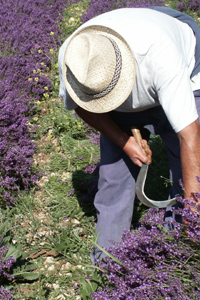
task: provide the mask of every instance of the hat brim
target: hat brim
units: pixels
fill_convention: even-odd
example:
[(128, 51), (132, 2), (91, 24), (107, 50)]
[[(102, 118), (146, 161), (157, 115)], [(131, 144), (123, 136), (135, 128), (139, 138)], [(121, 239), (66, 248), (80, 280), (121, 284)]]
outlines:
[(115, 109), (121, 105), (128, 97), (132, 91), (136, 76), (136, 65), (134, 56), (132, 51), (127, 43), (118, 33), (111, 29), (107, 27), (96, 25), (85, 27), (83, 29), (77, 32), (77, 34), (73, 35), (73, 39), (77, 35), (84, 32), (105, 35), (113, 39), (117, 44), (120, 50), (122, 59), (122, 66), (120, 76), (117, 83), (113, 89), (106, 95), (100, 98), (94, 99), (90, 95), (86, 94), (80, 89), (76, 83), (72, 74), (65, 64), (65, 59), (67, 48), (66, 48), (64, 57), (63, 70), (64, 83), (69, 94), (76, 104), (82, 108), (88, 111), (96, 113), (103, 113), (111, 111)]

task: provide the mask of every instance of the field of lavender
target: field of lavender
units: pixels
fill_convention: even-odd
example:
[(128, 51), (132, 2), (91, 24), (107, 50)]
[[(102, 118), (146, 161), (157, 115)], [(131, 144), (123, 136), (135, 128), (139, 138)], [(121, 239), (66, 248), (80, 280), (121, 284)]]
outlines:
[[(128, 232), (124, 232), (122, 245), (110, 249), (110, 255), (115, 259), (109, 259), (107, 265), (92, 266), (89, 257), (92, 246), (96, 239), (94, 234), (95, 226), (95, 210), (92, 202), (97, 188), (99, 153), (99, 134), (90, 128), (73, 113), (65, 111), (62, 99), (58, 98), (59, 79), (57, 57), (60, 45), (81, 23), (101, 13), (121, 7), (147, 7), (153, 5), (163, 6), (167, 5), (190, 14), (200, 26), (200, 0), (169, 1), (153, 0), (118, 1), (112, 0), (95, 1), (61, 0), (1, 0), (0, 29), (0, 106), (1, 110), (0, 121), (0, 300), (25, 299), (39, 299), (106, 300), (161, 299), (200, 300), (200, 242), (199, 229), (200, 225), (199, 206), (195, 212), (189, 208), (177, 211), (190, 223), (188, 236), (181, 224), (174, 224), (174, 229), (167, 232), (164, 227), (162, 210), (150, 209), (149, 211), (138, 202), (135, 207), (133, 229)], [(154, 136), (150, 142), (154, 153), (153, 162), (161, 167), (149, 175), (148, 180), (154, 179), (154, 184), (146, 182), (148, 195), (159, 198), (168, 193), (168, 182), (157, 180), (158, 176), (168, 178), (168, 168), (167, 161), (163, 161), (164, 148), (158, 136)], [(185, 198), (179, 200), (190, 205)]]

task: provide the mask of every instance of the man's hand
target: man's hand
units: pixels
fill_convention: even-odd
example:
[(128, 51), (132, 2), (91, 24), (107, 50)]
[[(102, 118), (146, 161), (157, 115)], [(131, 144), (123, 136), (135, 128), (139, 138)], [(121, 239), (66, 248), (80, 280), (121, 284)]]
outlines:
[(110, 118), (109, 114), (105, 113), (97, 114), (99, 113), (92, 113), (85, 110), (80, 107), (76, 109), (77, 114), (87, 123), (94, 128), (99, 131), (107, 137), (125, 151), (125, 152), (131, 159), (135, 164), (141, 167), (143, 162), (149, 164), (151, 161), (151, 156), (152, 154), (146, 140), (142, 140), (141, 142), (143, 149), (146, 149), (147, 157), (143, 152), (139, 145), (136, 142), (135, 138), (132, 135), (131, 137), (121, 130), (117, 124)]
[[(135, 164), (141, 167), (143, 163), (150, 164), (152, 160), (151, 157), (152, 157), (152, 153), (148, 144), (146, 140), (141, 140), (142, 149), (141, 148), (137, 143), (134, 137), (130, 136), (123, 148), (123, 149)], [(142, 151), (143, 148), (144, 152)], [(146, 154), (143, 153), (145, 152)]]

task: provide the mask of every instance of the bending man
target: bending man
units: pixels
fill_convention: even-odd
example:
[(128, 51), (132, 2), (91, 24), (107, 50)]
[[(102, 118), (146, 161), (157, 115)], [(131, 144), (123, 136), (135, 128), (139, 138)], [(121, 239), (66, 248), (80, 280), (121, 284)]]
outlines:
[[(60, 97), (64, 98), (66, 109), (71, 110), (75, 109), (78, 115), (89, 124), (101, 132), (101, 151), (100, 174), (98, 189), (94, 202), (97, 212), (97, 225), (96, 232), (100, 232), (98, 241), (99, 245), (105, 247), (113, 246), (111, 241), (119, 242), (124, 229), (130, 229), (135, 197), (135, 183), (138, 172), (143, 163), (148, 163), (151, 157), (151, 152), (145, 138), (142, 142), (142, 146), (146, 149), (147, 156), (145, 156), (133, 137), (130, 130), (131, 126), (137, 126), (142, 129), (148, 127), (153, 132), (160, 135), (166, 146), (169, 159), (171, 180), (176, 183), (182, 177), (185, 189), (186, 197), (192, 197), (193, 193), (199, 191), (199, 185), (195, 178), (200, 174), (200, 126), (199, 122), (200, 104), (200, 31), (194, 20), (189, 16), (168, 8), (158, 7), (150, 8), (125, 8), (116, 10), (100, 15), (85, 23), (68, 38), (61, 47), (59, 54), (60, 88)], [(169, 197), (173, 197), (181, 191), (174, 184)], [(92, 260), (102, 257), (102, 252), (92, 254)]]

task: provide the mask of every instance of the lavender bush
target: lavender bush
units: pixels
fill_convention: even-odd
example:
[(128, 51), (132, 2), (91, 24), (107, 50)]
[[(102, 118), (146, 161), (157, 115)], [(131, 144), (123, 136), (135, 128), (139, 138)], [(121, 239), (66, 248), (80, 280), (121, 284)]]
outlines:
[(126, 7), (142, 7), (159, 6), (165, 6), (165, 2), (161, 0), (141, 0), (127, 1), (123, 0), (119, 1), (113, 0), (104, 0), (98, 1), (94, 0), (90, 0), (89, 5), (90, 5), (86, 13), (82, 15), (82, 19), (81, 19), (83, 23), (96, 16), (103, 13), (119, 8)]
[(5, 258), (5, 255), (9, 247), (3, 246), (0, 249), (0, 285), (1, 283), (0, 290), (0, 300), (12, 300), (13, 298), (12, 292), (6, 288), (5, 289), (2, 285), (4, 279), (7, 278), (13, 278), (13, 276), (12, 275), (8, 273), (11, 268), (13, 264), (16, 260), (12, 257)]
[(2, 285), (0, 288), (0, 300), (12, 300), (14, 299), (11, 290), (10, 292), (7, 288), (5, 289)]
[(178, 1), (177, 4), (177, 8), (178, 10), (183, 12), (186, 11), (186, 12), (189, 11), (193, 11), (198, 12), (199, 16), (200, 14), (200, 0), (185, 0), (181, 1)]
[[(123, 234), (121, 244), (107, 250), (116, 258), (120, 261), (122, 265), (118, 264), (110, 258), (106, 258), (107, 264), (101, 262), (99, 263), (105, 277), (108, 277), (109, 284), (103, 289), (92, 294), (92, 298), (96, 300), (121, 300), (166, 299), (183, 300), (200, 299), (200, 262), (199, 258), (200, 250), (200, 206), (193, 202), (191, 204), (188, 199), (177, 199), (189, 207), (174, 211), (183, 216), (188, 223), (187, 229), (188, 235), (185, 234), (185, 226), (172, 221), (173, 229), (165, 231), (164, 210), (152, 209), (145, 215), (141, 221), (139, 228), (132, 232), (126, 230)], [(200, 199), (200, 192), (196, 194), (196, 198)]]
[(12, 203), (15, 197), (21, 189), (28, 189), (32, 182), (36, 181), (38, 175), (33, 175), (31, 171), (32, 157), (34, 153), (35, 145), (32, 140), (32, 136), (28, 121), (34, 109), (34, 103), (38, 100), (49, 98), (49, 91), (52, 85), (48, 74), (51, 64), (52, 56), (60, 43), (61, 30), (59, 24), (63, 10), (70, 1), (60, 0), (55, 1), (41, 0), (32, 1), (30, 0), (1, 0), (0, 28), (0, 108), (1, 112), (0, 119), (0, 202)]

